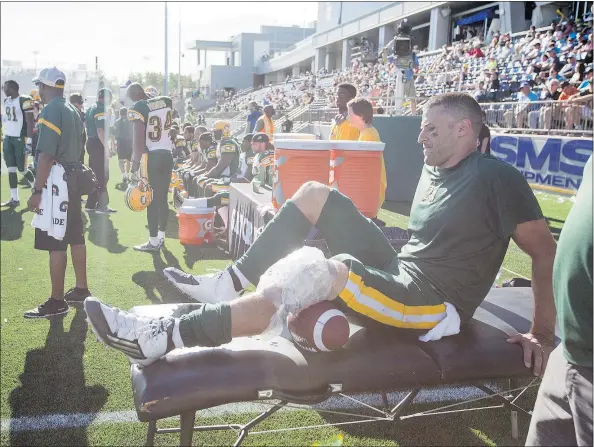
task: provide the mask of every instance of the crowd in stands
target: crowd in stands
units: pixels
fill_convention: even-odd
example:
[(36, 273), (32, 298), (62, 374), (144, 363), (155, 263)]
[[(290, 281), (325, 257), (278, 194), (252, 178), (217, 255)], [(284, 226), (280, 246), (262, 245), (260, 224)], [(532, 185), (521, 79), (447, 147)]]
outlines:
[[(548, 27), (537, 30), (534, 26), (524, 35), (515, 36), (493, 32), (488, 42), (484, 42), (477, 36), (470, 36), (438, 51), (424, 54), (415, 47), (419, 62), (414, 79), (417, 99), (422, 100), (446, 91), (465, 91), (472, 95), (481, 103), (493, 103), (492, 107), (486, 105), (488, 125), (507, 128), (562, 129), (569, 130), (592, 129), (592, 89), (592, 15), (588, 14), (580, 19), (555, 21)], [(396, 72), (392, 59), (379, 56), (375, 62), (365, 62), (358, 56), (347, 70), (328, 73), (325, 69), (313, 75), (308, 73), (298, 81), (287, 77), (284, 86), (270, 86), (259, 96), (262, 104), (273, 103), (278, 110), (289, 110), (297, 106), (320, 102), (330, 109), (335, 103), (334, 90), (338, 84), (346, 82), (354, 84), (360, 95), (369, 99), (376, 108), (390, 105), (395, 93), (393, 80)], [(246, 95), (233, 97), (217, 107), (232, 111), (248, 110), (248, 104), (256, 99), (256, 92)], [(539, 101), (564, 101), (563, 105), (543, 104)], [(333, 79), (322, 86), (319, 80), (329, 75)], [(525, 104), (537, 101), (532, 105)]]

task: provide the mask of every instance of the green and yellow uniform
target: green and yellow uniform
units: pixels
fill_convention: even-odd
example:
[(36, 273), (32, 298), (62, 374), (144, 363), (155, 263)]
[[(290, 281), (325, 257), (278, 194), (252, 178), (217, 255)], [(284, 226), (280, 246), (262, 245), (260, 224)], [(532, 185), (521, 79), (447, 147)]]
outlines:
[(234, 139), (230, 138), (225, 138), (218, 143), (218, 152), (219, 156), (226, 155), (232, 155), (232, 159), (230, 163), (221, 174), (220, 177), (228, 178), (234, 176), (238, 171), (239, 167), (240, 149), (238, 143)]
[(25, 114), (33, 112), (33, 99), (29, 96), (19, 96), (15, 98), (6, 97), (4, 101), (4, 114), (3, 118), (4, 134), (3, 147), (4, 159), (8, 168), (16, 167), (19, 171), (23, 172), (25, 168), (25, 139), (27, 136), (27, 126)]
[[(454, 167), (445, 169), (424, 166), (412, 205), (408, 230), (410, 241), (397, 253), (379, 228), (358, 212), (351, 200), (336, 190), (331, 191), (316, 225), (326, 240), (330, 253), (349, 267), (349, 280), (335, 303), (346, 311), (358, 313), (369, 324), (379, 323), (400, 328), (429, 329), (437, 325), (445, 316), (445, 301), (453, 304), (464, 322), (468, 320), (488, 293), (501, 266), (513, 233), (519, 224), (544, 218), (542, 212), (526, 180), (517, 169), (489, 155), (474, 152)], [(243, 257), (238, 261), (237, 266), (250, 282), (257, 284), (261, 275), (273, 264), (303, 244), (311, 228), (311, 223), (289, 199)]]
[(93, 138), (98, 139), (98, 129), (101, 128), (106, 129), (106, 114), (105, 107), (103, 102), (98, 101), (87, 110), (86, 114), (87, 136), (89, 139)]
[(153, 98), (144, 99), (135, 103), (128, 111), (128, 121), (140, 121), (145, 127), (145, 138), (147, 177), (153, 192), (153, 199), (147, 210), (150, 237), (157, 237), (159, 231), (165, 231), (168, 218), (168, 203), (167, 199), (173, 166), (172, 143), (168, 134), (173, 122), (173, 109), (171, 97), (160, 96)]
[(53, 156), (58, 163), (65, 165), (76, 163), (79, 159), (82, 147), (83, 131), (82, 121), (79, 114), (79, 111), (62, 97), (56, 97), (47, 104), (40, 113), (38, 121), (38, 126), (39, 136), (37, 146), (37, 151), (47, 153)]

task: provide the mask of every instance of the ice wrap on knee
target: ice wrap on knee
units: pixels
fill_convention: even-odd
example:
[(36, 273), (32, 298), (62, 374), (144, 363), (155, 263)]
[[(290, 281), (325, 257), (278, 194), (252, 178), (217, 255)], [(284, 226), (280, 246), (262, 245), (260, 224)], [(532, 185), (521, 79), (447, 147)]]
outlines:
[(336, 279), (337, 273), (335, 268), (319, 249), (307, 246), (296, 250), (271, 266), (261, 277), (257, 287), (257, 292), (261, 293), (264, 297), (272, 301), (277, 310), (271, 319), (269, 325), (262, 335), (266, 339), (279, 335), (289, 314), (295, 314), (301, 310), (319, 302), (329, 299), (331, 290)]

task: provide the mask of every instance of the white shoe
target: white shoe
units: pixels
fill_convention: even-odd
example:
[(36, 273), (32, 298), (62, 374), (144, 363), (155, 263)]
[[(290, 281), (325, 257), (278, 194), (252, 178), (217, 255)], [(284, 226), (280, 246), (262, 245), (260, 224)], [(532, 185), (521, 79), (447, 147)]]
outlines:
[(206, 275), (191, 275), (172, 267), (168, 267), (162, 271), (171, 284), (172, 284), (182, 292), (194, 300), (203, 303), (210, 303), (227, 302), (239, 296), (241, 292), (236, 291), (231, 277), (228, 271), (224, 270), (214, 274)]
[(146, 366), (156, 361), (167, 353), (175, 348), (172, 339), (172, 334), (175, 321), (173, 317), (156, 319), (139, 316), (104, 304), (96, 298), (90, 297), (84, 301), (84, 307), (87, 314), (87, 320), (99, 341), (126, 354), (132, 363)]

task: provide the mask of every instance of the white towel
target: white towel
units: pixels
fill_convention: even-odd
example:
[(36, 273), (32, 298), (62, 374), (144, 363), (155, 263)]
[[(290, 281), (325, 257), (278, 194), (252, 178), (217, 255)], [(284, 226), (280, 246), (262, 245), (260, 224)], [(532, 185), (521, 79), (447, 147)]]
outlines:
[(39, 210), (33, 217), (32, 226), (48, 233), (49, 236), (61, 241), (65, 236), (67, 221), (68, 197), (68, 187), (65, 178), (65, 169), (61, 164), (57, 163), (52, 166), (45, 186), (42, 192)]
[(460, 331), (461, 320), (454, 306), (447, 302), (445, 303), (446, 309), (446, 317), (441, 321), (437, 325), (424, 335), (420, 336), (418, 340), (425, 342), (438, 340), (446, 336), (458, 334)]

